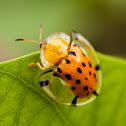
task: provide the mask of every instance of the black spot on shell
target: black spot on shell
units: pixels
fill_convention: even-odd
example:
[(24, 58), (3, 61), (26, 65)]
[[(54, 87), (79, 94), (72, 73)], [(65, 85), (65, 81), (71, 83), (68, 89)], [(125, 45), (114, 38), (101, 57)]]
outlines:
[(87, 92), (87, 95), (89, 95), (89, 92)]
[(75, 96), (75, 97), (72, 102), (71, 105), (72, 106), (76, 106), (76, 104), (78, 96)]
[(76, 56), (75, 52), (71, 51), (70, 54), (70, 55), (75, 56)]
[(95, 70), (100, 70), (101, 68), (100, 64), (98, 64), (95, 68)]
[(66, 74), (65, 77), (69, 80), (71, 80), (71, 76), (68, 74)]
[(94, 78), (96, 78), (96, 74), (94, 72)]
[(79, 47), (79, 45), (75, 44), (73, 46)]
[(71, 62), (67, 59), (65, 60), (64, 60), (66, 64), (70, 64)]
[(62, 70), (58, 67), (57, 66), (57, 71), (60, 73), (62, 73)]
[(91, 76), (91, 71), (89, 71), (89, 75)]
[(89, 67), (92, 67), (91, 63), (89, 61)]
[(41, 87), (46, 86), (50, 83), (49, 82), (48, 80), (46, 81), (39, 82)]
[(56, 73), (53, 73), (53, 76), (58, 76), (58, 77), (60, 76)]
[(75, 87), (71, 87), (72, 90), (75, 90)]
[(98, 93), (95, 91), (93, 91), (93, 94), (97, 96), (98, 96)]
[(82, 82), (80, 80), (76, 80), (76, 84), (80, 84)]
[(84, 68), (86, 65), (83, 61), (82, 64)]
[(85, 78), (86, 81), (88, 78)]
[(77, 71), (80, 73), (82, 73), (82, 70), (79, 68), (77, 68)]
[(86, 92), (88, 90), (88, 86), (85, 86), (84, 89)]

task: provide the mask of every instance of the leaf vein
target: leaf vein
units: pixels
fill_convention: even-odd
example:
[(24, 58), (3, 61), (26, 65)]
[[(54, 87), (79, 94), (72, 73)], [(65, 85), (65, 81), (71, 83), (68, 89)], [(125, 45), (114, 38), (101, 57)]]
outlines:
[(30, 125), (35, 118), (33, 117), (37, 117), (36, 116), (42, 109), (43, 108), (47, 105), (43, 105), (45, 106), (40, 106), (32, 117), (28, 124), (28, 126)]
[(15, 75), (5, 71), (1, 70), (0, 71), (2, 73), (4, 73), (12, 76), (18, 79), (22, 82), (29, 87), (38, 94), (45, 100), (47, 101), (45, 102), (50, 102), (51, 104), (55, 109), (60, 116), (63, 121), (67, 124), (70, 124), (70, 120), (69, 122), (67, 117), (66, 119), (66, 117), (61, 111), (58, 107), (56, 107), (55, 103), (50, 101), (48, 100), (50, 99), (44, 98), (46, 97), (42, 95), (40, 91), (31, 85), (26, 82), (26, 81), (21, 78), (17, 76), (15, 76)]
[(14, 77), (14, 79), (7, 90), (3, 95), (0, 100), (0, 104), (6, 96), (8, 92), (9, 92), (11, 88), (13, 83), (14, 83), (15, 79)]
[(29, 89), (29, 88), (28, 86), (24, 94), (21, 99), (21, 102), (20, 102), (18, 110), (17, 115), (15, 119), (15, 125), (17, 126), (18, 125), (18, 121), (20, 114), (21, 109), (23, 105), (25, 97)]
[(16, 113), (16, 111), (9, 111), (11, 112), (6, 112), (5, 114), (0, 117), (0, 119), (1, 117), (0, 122), (4, 119), (4, 117), (13, 113)]

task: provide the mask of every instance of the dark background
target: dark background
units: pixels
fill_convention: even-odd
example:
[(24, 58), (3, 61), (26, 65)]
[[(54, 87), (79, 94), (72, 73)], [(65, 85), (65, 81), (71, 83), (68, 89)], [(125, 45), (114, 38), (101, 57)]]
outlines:
[(18, 38), (24, 38), (34, 40), (39, 40), (39, 31), (40, 23), (44, 24), (43, 25), (43, 34), (42, 38), (43, 40), (50, 34), (56, 32), (64, 32), (68, 34), (73, 29), (85, 36), (87, 38), (97, 51), (107, 54), (125, 58), (126, 56), (126, 1), (124, 0), (84, 0), (67, 0), (63, 1), (57, 0), (34, 0), (36, 1), (30, 0), (23, 0), (19, 1), (15, 0), (1, 0), (0, 3), (0, 62), (5, 61), (21, 56), (37, 51), (39, 51), (39, 47), (36, 43), (20, 42), (13, 41)]

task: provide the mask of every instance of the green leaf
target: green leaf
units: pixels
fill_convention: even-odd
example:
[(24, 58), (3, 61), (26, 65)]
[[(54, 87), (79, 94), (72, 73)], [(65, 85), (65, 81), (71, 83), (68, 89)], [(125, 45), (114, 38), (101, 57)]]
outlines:
[(103, 78), (102, 83), (101, 91), (99, 95), (96, 100), (84, 106), (78, 107), (72, 107), (63, 105), (58, 103), (49, 97), (40, 87), (38, 82), (38, 78), (42, 71), (37, 68), (29, 69), (28, 64), (34, 62), (40, 61), (39, 56), (39, 52), (32, 54), (10, 61), (0, 64), (0, 126), (46, 126), (50, 125), (59, 126), (69, 125), (74, 126), (78, 125), (79, 126), (104, 126), (108, 125), (119, 126), (119, 125), (124, 126), (126, 125), (126, 93), (125, 89), (126, 85), (126, 61), (121, 59), (108, 56), (98, 53), (97, 54), (101, 63), (102, 73)]

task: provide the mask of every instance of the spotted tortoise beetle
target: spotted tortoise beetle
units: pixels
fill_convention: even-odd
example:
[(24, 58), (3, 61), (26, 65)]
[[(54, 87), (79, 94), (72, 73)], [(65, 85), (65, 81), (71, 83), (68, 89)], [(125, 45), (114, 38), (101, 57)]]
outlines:
[(44, 72), (39, 76), (39, 81), (40, 85), (47, 94), (52, 98), (58, 102), (66, 105), (73, 106), (79, 106), (84, 105), (94, 100), (98, 94), (100, 90), (101, 82), (101, 71), (99, 61), (93, 48), (89, 42), (81, 35), (78, 33), (74, 31), (70, 31), (70, 36), (66, 34), (61, 32), (57, 33), (54, 33), (49, 36), (43, 41), (41, 43), (42, 29), (42, 25), (40, 25), (40, 35), (39, 42), (25, 39), (17, 39), (14, 41), (26, 41), (38, 43), (40, 46), (40, 59), (43, 66), (44, 67), (41, 66), (39, 62), (35, 63), (32, 63), (28, 66), (31, 68), (37, 66)]

